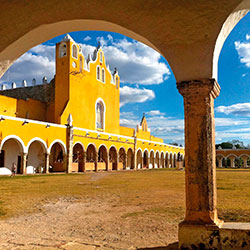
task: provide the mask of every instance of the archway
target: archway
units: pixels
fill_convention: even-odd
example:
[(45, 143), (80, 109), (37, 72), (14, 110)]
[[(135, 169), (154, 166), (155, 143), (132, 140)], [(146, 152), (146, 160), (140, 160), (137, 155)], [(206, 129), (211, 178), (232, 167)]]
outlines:
[(160, 166), (159, 162), (160, 164), (159, 153), (157, 150), (155, 157), (155, 162), (154, 166), (155, 168), (159, 168), (159, 164)]
[(139, 150), (137, 150), (136, 159), (136, 163), (137, 169), (141, 169), (142, 167), (142, 162), (143, 164), (142, 159), (142, 152), (139, 148)]
[(149, 167), (150, 169), (154, 168), (154, 152), (152, 149), (150, 152), (150, 162)]
[(126, 152), (124, 148), (120, 148), (119, 151), (119, 159), (118, 166), (118, 170), (125, 169), (126, 169)]
[(79, 143), (76, 143), (73, 147), (73, 151), (72, 168), (72, 172), (83, 172), (85, 167), (84, 164), (84, 150), (83, 146)]
[(162, 151), (160, 159), (160, 168), (164, 168), (165, 167), (164, 164), (165, 166), (164, 162), (165, 164), (164, 158), (164, 154)]
[(146, 150), (144, 150), (143, 159), (143, 168), (149, 168), (149, 163), (148, 165), (149, 160), (148, 151)]
[(22, 155), (24, 152), (23, 142), (18, 139), (14, 138), (10, 138), (6, 140), (5, 140), (1, 147), (1, 164), (4, 164), (0, 166), (3, 167), (10, 169), (9, 170), (13, 169), (12, 168), (12, 163), (16, 164), (17, 168), (17, 173), (19, 174), (23, 173), (24, 170), (22, 168)]
[(44, 144), (37, 140), (35, 140), (29, 145), (27, 159), (27, 163), (26, 172), (27, 174), (40, 173), (45, 173), (46, 171), (46, 155), (47, 149), (46, 149)]
[(114, 170), (118, 170), (118, 163), (117, 165), (118, 161), (117, 151), (116, 149), (113, 145), (109, 150), (109, 159), (110, 169)]
[(98, 153), (98, 170), (108, 170), (108, 157), (107, 148), (103, 145), (102, 144), (99, 148)]
[(62, 172), (66, 170), (66, 165), (65, 167), (66, 162), (65, 155), (64, 147), (58, 142), (54, 143), (50, 150), (49, 163), (50, 163), (49, 172)]
[(173, 159), (172, 152), (170, 152), (170, 159), (169, 157), (170, 165), (169, 163), (170, 168), (171, 168), (175, 167), (173, 165)]
[(129, 148), (127, 152), (127, 168), (130, 169), (134, 169), (134, 161), (133, 152), (131, 148)]
[(92, 171), (97, 170), (97, 153), (96, 148), (93, 144), (89, 144), (87, 148), (86, 155), (86, 159), (85, 170), (88, 171)]
[(165, 159), (165, 167), (168, 168), (169, 168), (169, 156), (168, 152), (166, 152)]

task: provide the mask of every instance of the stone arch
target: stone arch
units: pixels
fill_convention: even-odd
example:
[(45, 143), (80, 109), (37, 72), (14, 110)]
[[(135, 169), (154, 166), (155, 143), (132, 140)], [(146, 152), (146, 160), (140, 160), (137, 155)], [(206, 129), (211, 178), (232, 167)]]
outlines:
[(58, 141), (54, 141), (51, 145), (49, 149), (50, 156), (49, 157), (49, 165), (50, 163), (49, 170), (51, 172), (62, 172), (66, 170), (66, 162), (65, 155), (66, 157), (66, 152), (63, 146), (63, 144)]
[(127, 151), (127, 168), (132, 169), (134, 169), (134, 158), (133, 151), (130, 147)]
[(57, 139), (53, 141), (50, 145), (48, 149), (48, 152), (50, 155), (51, 151), (51, 150), (54, 144), (56, 143), (60, 144), (61, 148), (62, 146), (63, 154), (66, 154), (67, 152), (66, 146), (65, 145), (63, 141)]
[(149, 154), (148, 149), (145, 149), (143, 153), (143, 168), (149, 168)]
[(87, 146), (86, 155), (86, 159), (85, 170), (90, 171), (88, 170), (92, 171), (97, 170), (97, 155), (98, 157), (97, 153), (98, 153), (95, 145), (91, 143)]
[(103, 144), (99, 146), (98, 153), (98, 170), (108, 170), (108, 152), (107, 147)]
[(110, 168), (113, 170), (118, 170), (118, 157), (117, 150), (115, 146), (111, 146), (109, 150), (109, 160)]
[(1, 154), (0, 152), (1, 165), (0, 167), (5, 167), (9, 169), (10, 170), (12, 169), (12, 165), (13, 163), (16, 164), (17, 168), (17, 173), (19, 174), (23, 173), (24, 170), (22, 168), (22, 156), (25, 151), (26, 150), (23, 142), (19, 137), (14, 135), (11, 135), (4, 138), (1, 143)]
[(153, 169), (151, 168), (154, 168), (154, 152), (152, 149), (150, 152), (149, 168)]
[(27, 165), (26, 172), (27, 174), (36, 173), (45, 173), (46, 171), (45, 166), (46, 168), (46, 162), (47, 146), (45, 142), (42, 139), (38, 138), (34, 138), (28, 143), (27, 147), (28, 151), (27, 158)]
[(83, 172), (85, 168), (84, 155), (84, 147), (82, 143), (78, 142), (76, 142), (73, 147), (72, 162), (72, 172)]
[(118, 170), (122, 169), (126, 169), (126, 157), (127, 159), (126, 153), (126, 149), (125, 151), (124, 147), (122, 147), (119, 149), (118, 156)]
[(216, 79), (217, 79), (218, 75), (218, 62), (220, 53), (226, 39), (233, 29), (237, 24), (249, 11), (250, 7), (250, 3), (246, 0), (245, 0), (228, 16), (223, 25), (217, 37), (217, 39), (215, 45), (213, 56), (213, 66), (212, 77)]
[(141, 169), (142, 167), (142, 162), (143, 164), (142, 159), (142, 150), (140, 149), (138, 149), (136, 155), (136, 163), (137, 169)]

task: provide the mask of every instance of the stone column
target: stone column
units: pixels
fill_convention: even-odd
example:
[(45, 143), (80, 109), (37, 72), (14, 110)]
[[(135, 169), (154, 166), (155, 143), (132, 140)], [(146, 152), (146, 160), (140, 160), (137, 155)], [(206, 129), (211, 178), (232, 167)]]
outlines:
[(46, 153), (45, 154), (45, 173), (49, 173), (49, 158), (50, 154)]
[(218, 167), (220, 168), (224, 167), (222, 165), (222, 162), (223, 158), (221, 157), (217, 157), (218, 163)]
[(230, 161), (230, 166), (233, 168), (235, 168), (235, 157), (233, 156), (231, 156), (229, 157)]
[(240, 157), (242, 158), (244, 165), (243, 163), (244, 168), (247, 168), (249, 166), (247, 164), (248, 156), (244, 156), (246, 155)]
[(66, 172), (68, 173), (72, 173), (72, 169), (73, 155), (73, 126), (68, 125), (67, 132), (67, 157)]
[(87, 153), (85, 152), (83, 152), (83, 160), (82, 171), (85, 172), (86, 172), (86, 163)]
[(214, 99), (219, 95), (220, 87), (215, 79), (204, 79), (202, 80), (198, 80), (182, 82), (177, 83), (177, 87), (184, 99), (185, 123), (185, 149), (186, 167), (185, 171), (186, 199), (186, 215), (184, 220), (180, 225), (190, 224), (197, 225), (218, 225), (219, 223), (216, 206), (217, 199), (216, 180), (216, 164), (215, 159), (216, 155), (215, 148), (215, 131), (214, 108)]
[(27, 153), (22, 153), (21, 158), (21, 172), (24, 176), (26, 174), (27, 160)]

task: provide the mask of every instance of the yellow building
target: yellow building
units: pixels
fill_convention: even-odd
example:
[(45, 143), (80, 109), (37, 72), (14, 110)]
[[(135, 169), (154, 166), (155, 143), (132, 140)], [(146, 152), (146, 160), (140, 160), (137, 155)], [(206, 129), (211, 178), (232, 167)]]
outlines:
[(1, 89), (0, 94), (0, 147), (1, 151), (0, 158), (0, 166), (10, 169), (13, 163), (17, 164), (18, 173), (49, 172), (55, 172), (60, 171), (73, 172), (93, 170), (110, 170), (175, 167), (184, 160), (184, 148), (166, 144), (159, 138), (152, 136), (144, 116), (136, 129), (119, 126), (119, 98), (120, 78), (117, 70), (112, 73), (106, 63), (104, 53), (99, 45), (92, 54), (85, 58), (79, 45), (67, 34), (64, 39), (56, 45), (56, 76), (49, 84), (44, 77), (42, 85), (36, 85), (33, 80), (33, 86), (27, 87), (25, 81), (22, 88), (16, 88), (14, 83), (12, 89)]

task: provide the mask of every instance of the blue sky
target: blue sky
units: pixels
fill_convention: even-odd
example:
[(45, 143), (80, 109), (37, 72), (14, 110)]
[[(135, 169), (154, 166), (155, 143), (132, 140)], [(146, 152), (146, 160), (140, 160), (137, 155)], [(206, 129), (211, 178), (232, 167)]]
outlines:
[[(176, 142), (180, 144), (184, 144), (184, 121), (183, 100), (176, 88), (175, 79), (170, 67), (165, 59), (157, 52), (143, 44), (117, 33), (96, 31), (81, 31), (69, 33), (75, 41), (82, 44), (84, 54), (92, 53), (99, 40), (104, 51), (107, 62), (112, 70), (117, 67), (121, 80), (120, 97), (121, 101), (120, 114), (120, 121), (121, 125), (133, 127), (140, 122), (143, 113), (145, 113), (151, 130), (154, 135), (164, 138), (164, 142)], [(229, 141), (235, 139), (243, 141), (246, 145), (250, 143), (250, 31), (250, 16), (249, 14), (241, 20), (228, 37), (222, 49), (219, 60), (218, 81), (221, 87), (221, 92), (219, 97), (215, 101), (216, 133), (216, 142)], [(36, 77), (37, 83), (42, 83), (42, 76), (47, 76), (50, 81), (55, 73), (55, 60), (54, 56), (55, 50), (55, 43), (59, 42), (64, 36), (64, 34), (31, 49), (18, 59), (0, 80), (0, 84), (5, 83), (9, 85), (14, 81), (20, 86), (24, 78), (30, 85), (32, 79)]]

